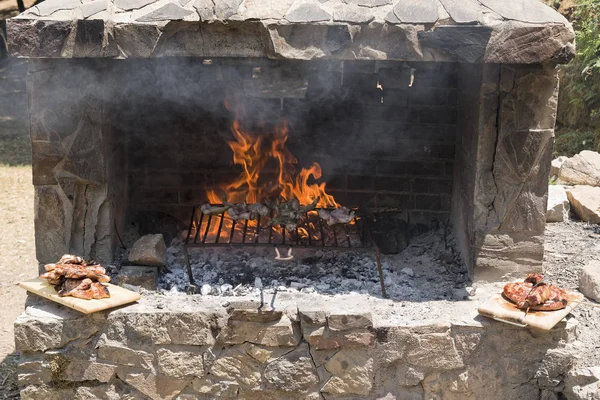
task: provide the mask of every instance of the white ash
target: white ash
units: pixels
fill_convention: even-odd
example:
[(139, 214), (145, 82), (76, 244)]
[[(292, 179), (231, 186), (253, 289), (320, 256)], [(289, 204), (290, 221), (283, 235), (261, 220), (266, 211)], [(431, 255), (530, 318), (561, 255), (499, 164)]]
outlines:
[[(298, 292), (331, 295), (350, 293), (358, 293), (381, 296), (381, 289), (374, 251), (361, 252), (355, 251), (323, 251), (319, 249), (293, 249), (294, 261), (274, 261), (274, 251), (272, 247), (250, 248), (208, 247), (199, 249), (190, 249), (190, 261), (196, 286), (201, 294), (228, 296), (260, 295), (262, 289), (267, 295), (276, 292)], [(408, 247), (398, 255), (381, 255), (387, 293), (391, 299), (410, 301), (441, 300), (460, 300), (467, 297), (468, 274), (464, 265), (451, 244), (446, 243), (441, 229), (427, 232), (412, 239)], [(170, 271), (160, 277), (159, 291), (169, 294), (185, 294), (189, 285), (181, 241), (175, 238), (168, 250), (167, 261)]]

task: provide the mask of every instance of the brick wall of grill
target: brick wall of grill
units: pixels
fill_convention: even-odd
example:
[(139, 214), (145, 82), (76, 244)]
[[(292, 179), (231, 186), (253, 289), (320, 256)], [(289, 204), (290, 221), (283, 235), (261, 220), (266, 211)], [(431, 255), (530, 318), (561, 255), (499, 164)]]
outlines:
[[(413, 86), (408, 86), (406, 65), (386, 65), (382, 67), (373, 62), (346, 62), (342, 70), (318, 65), (310, 66), (309, 85), (305, 99), (274, 99), (240, 98), (252, 109), (247, 120), (250, 127), (254, 120), (273, 121), (282, 116), (290, 121), (288, 147), (304, 166), (315, 160), (322, 166), (329, 191), (344, 205), (363, 205), (373, 208), (394, 208), (408, 211), (412, 222), (428, 222), (432, 219), (447, 220), (450, 210), (455, 143), (456, 139), (457, 65), (447, 63), (411, 63), (414, 73)], [(160, 93), (137, 100), (144, 104), (122, 119), (127, 120), (128, 168), (130, 211), (161, 211), (175, 216), (184, 221), (188, 218), (191, 206), (206, 201), (206, 187), (229, 181), (240, 172), (232, 163), (232, 154), (225, 142), (230, 139), (231, 114), (224, 109), (223, 102), (236, 86), (235, 79), (247, 78), (252, 66), (232, 67), (228, 70), (212, 65), (195, 68), (191, 78), (189, 69), (172, 67), (168, 76), (158, 74), (159, 64), (147, 79), (169, 79), (169, 85), (153, 84), (161, 89)], [(175, 97), (183, 90), (182, 99), (164, 101)]]

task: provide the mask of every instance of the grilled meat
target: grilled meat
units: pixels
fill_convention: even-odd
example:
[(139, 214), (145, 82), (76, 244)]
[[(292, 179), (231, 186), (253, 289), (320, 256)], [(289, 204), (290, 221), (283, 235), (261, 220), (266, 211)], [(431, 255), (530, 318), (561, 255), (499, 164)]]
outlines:
[(89, 277), (82, 280), (76, 279), (66, 279), (62, 286), (58, 292), (59, 296), (63, 297), (70, 296), (83, 299), (98, 299), (111, 297), (107, 287), (104, 286), (97, 282), (93, 282)]
[(73, 279), (90, 278), (96, 281), (106, 283), (110, 281), (110, 277), (106, 275), (106, 270), (101, 266), (87, 266), (81, 265), (67, 264), (65, 265), (56, 265), (55, 269), (51, 272), (64, 276), (68, 279)]
[(528, 309), (540, 311), (547, 311), (565, 308), (568, 302), (568, 297), (565, 291), (555, 286), (542, 282), (543, 278), (540, 274), (529, 274), (524, 282), (514, 282), (505, 285), (503, 293), (508, 299), (515, 303), (518, 308), (523, 309)]
[(319, 217), (325, 221), (329, 226), (336, 224), (345, 224), (349, 223), (353, 220), (355, 216), (355, 212), (350, 210), (345, 207), (341, 207), (333, 210), (320, 209), (318, 212)]
[(73, 255), (66, 254), (61, 257), (61, 259), (56, 263), (59, 264), (71, 264), (86, 265), (86, 262), (81, 257)]
[(111, 297), (107, 287), (103, 286), (100, 282), (106, 283), (110, 281), (110, 277), (106, 275), (106, 269), (92, 261), (87, 262), (80, 257), (72, 255), (64, 255), (59, 262), (45, 265), (46, 272), (41, 275), (41, 278), (46, 279), (48, 283), (54, 286), (60, 296), (71, 296), (86, 299), (97, 299)]
[(206, 215), (217, 215), (222, 214), (228, 210), (230, 206), (226, 205), (221, 205), (223, 206), (209, 204), (205, 204), (200, 207), (202, 213)]
[(286, 228), (286, 230), (291, 231), (295, 229), (298, 223), (304, 216), (308, 212), (315, 209), (320, 198), (316, 198), (311, 204), (301, 207), (299, 202), (295, 199), (283, 202), (277, 201), (272, 207), (276, 214), (269, 223), (272, 225), (278, 225)]

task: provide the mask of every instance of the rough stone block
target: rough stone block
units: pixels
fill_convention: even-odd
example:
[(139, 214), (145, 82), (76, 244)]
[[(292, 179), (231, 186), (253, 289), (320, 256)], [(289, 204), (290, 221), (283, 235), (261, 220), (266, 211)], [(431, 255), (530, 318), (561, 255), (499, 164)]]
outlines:
[(183, 378), (187, 376), (195, 376), (200, 377), (204, 375), (204, 359), (200, 352), (184, 351), (178, 351), (165, 348), (157, 350), (156, 354), (158, 358), (158, 372), (166, 376), (177, 378)]
[(548, 202), (546, 216), (546, 222), (561, 222), (568, 219), (570, 207), (569, 201), (567, 197), (567, 194), (563, 186), (558, 185), (549, 185), (548, 190)]
[(148, 290), (156, 290), (158, 277), (158, 268), (151, 266), (122, 266), (117, 277), (117, 284), (121, 285), (126, 284), (141, 287)]
[[(206, 376), (200, 379), (196, 377), (192, 383), (193, 389), (200, 395), (206, 396), (210, 398), (221, 399), (233, 399), (238, 398), (239, 385), (237, 383), (229, 381), (222, 381), (218, 378), (210, 376)], [(190, 399), (195, 399), (198, 397), (192, 397)]]
[(276, 322), (264, 323), (248, 321), (230, 320), (216, 338), (217, 342), (228, 344), (240, 344), (246, 342), (267, 346), (295, 346), (299, 343), (301, 336), (299, 327), (291, 321), (287, 315), (282, 315), (281, 319)]
[(571, 158), (568, 158), (562, 162), (558, 173), (558, 177), (560, 182), (572, 185), (577, 185), (600, 186), (600, 153), (595, 152), (593, 151), (585, 150)]
[(372, 316), (370, 312), (364, 312), (356, 314), (352, 314), (350, 311), (345, 313), (332, 313), (328, 315), (327, 320), (329, 329), (336, 331), (343, 331), (351, 329), (362, 328), (371, 328), (373, 325)]
[(262, 365), (246, 353), (243, 348), (237, 347), (233, 347), (222, 352), (212, 365), (209, 371), (211, 375), (223, 380), (237, 382), (241, 387), (250, 388), (257, 386), (261, 379)]
[(600, 367), (593, 367), (589, 368), (579, 368), (570, 371), (565, 378), (565, 388), (564, 392), (568, 400), (596, 400), (600, 399)]
[(573, 211), (578, 218), (585, 222), (600, 223), (600, 187), (586, 186), (576, 186), (567, 190), (567, 196)]
[(439, 370), (454, 369), (463, 367), (463, 362), (461, 358), (458, 354), (453, 341), (449, 335), (444, 333), (440, 334), (433, 334), (417, 335), (417, 344), (409, 348), (406, 355), (406, 361), (416, 366), (424, 368), (434, 368)]
[(264, 373), (265, 380), (268, 382), (268, 386), (282, 391), (295, 393), (306, 392), (320, 381), (307, 344), (302, 344), (293, 351), (277, 359), (266, 366)]
[(135, 264), (153, 266), (161, 266), (165, 265), (167, 248), (162, 234), (157, 234), (153, 235), (146, 235), (137, 240), (132, 247), (128, 256), (129, 261)]
[(560, 156), (551, 161), (551, 168), (549, 177), (552, 178), (558, 178), (559, 174), (561, 168), (563, 163), (569, 158), (565, 156)]
[(154, 374), (131, 372), (119, 373), (119, 378), (153, 400), (169, 400), (175, 397), (180, 392), (181, 392), (188, 383), (187, 380), (172, 378)]
[(366, 396), (370, 393), (373, 383), (373, 359), (366, 350), (347, 349), (343, 349), (325, 363), (326, 370), (334, 376), (322, 387), (322, 392), (337, 395), (357, 395)]
[(205, 346), (214, 344), (214, 338), (212, 332), (214, 314), (207, 311), (185, 312), (157, 312), (153, 309), (137, 312), (130, 309), (123, 309), (111, 313), (108, 318), (109, 326), (107, 334), (109, 339), (118, 341), (122, 343), (145, 343), (150, 342), (157, 345), (173, 344)]
[(14, 326), (15, 344), (17, 351), (45, 351), (49, 349), (58, 348), (63, 346), (68, 343), (79, 339), (88, 338), (92, 336), (98, 332), (98, 326), (88, 317), (81, 314), (76, 311), (67, 309), (49, 301), (43, 301), (36, 305), (28, 307), (25, 312), (18, 317)]
[(154, 355), (144, 351), (131, 349), (113, 341), (101, 339), (98, 344), (98, 359), (113, 364), (138, 368), (150, 370), (154, 370)]
[(579, 289), (583, 294), (589, 298), (594, 300), (600, 302), (600, 261), (591, 261), (580, 271), (579, 278)]
[(82, 381), (97, 381), (105, 383), (110, 381), (114, 375), (117, 367), (114, 365), (100, 363), (88, 361), (75, 360), (71, 360), (65, 367), (61, 377), (62, 380), (79, 382)]
[(23, 387), (29, 385), (40, 385), (51, 382), (52, 377), (51, 370), (46, 366), (42, 360), (33, 360), (21, 359), (17, 367), (18, 381), (19, 386)]

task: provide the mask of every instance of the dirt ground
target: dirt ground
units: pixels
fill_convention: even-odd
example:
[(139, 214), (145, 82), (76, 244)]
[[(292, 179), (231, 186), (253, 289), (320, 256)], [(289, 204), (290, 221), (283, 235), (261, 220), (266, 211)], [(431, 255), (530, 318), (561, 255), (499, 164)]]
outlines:
[(26, 65), (23, 61), (0, 62), (0, 302), (1, 306), (0, 319), (0, 399), (18, 398), (14, 368), (15, 361), (13, 335), (13, 322), (23, 308), (26, 295), (24, 291), (14, 284), (20, 280), (35, 276), (37, 272), (37, 264), (34, 245), (33, 210), (33, 187), (31, 183), (31, 153), (28, 133), (25, 82)]

